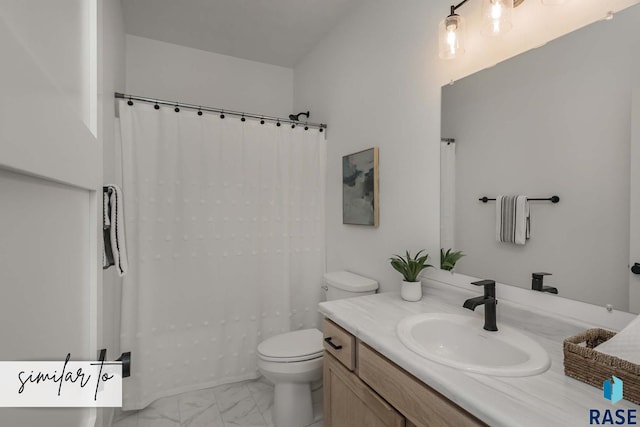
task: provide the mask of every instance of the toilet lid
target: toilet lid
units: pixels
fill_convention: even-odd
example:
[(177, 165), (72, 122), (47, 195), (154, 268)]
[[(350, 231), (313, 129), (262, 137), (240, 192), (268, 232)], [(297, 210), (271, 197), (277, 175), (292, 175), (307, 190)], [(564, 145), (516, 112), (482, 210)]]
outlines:
[(306, 329), (277, 335), (267, 339), (258, 345), (258, 353), (266, 359), (287, 362), (299, 360), (307, 360), (322, 356), (323, 349), (322, 340), (323, 337), (322, 332), (316, 329)]

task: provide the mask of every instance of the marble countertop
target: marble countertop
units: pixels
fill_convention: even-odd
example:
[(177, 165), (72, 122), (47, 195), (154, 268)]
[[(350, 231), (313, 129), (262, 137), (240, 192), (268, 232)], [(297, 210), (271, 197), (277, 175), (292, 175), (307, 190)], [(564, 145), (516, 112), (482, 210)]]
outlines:
[(396, 324), (406, 316), (430, 312), (453, 313), (475, 316), (478, 321), (478, 327), (482, 328), (484, 321), (483, 309), (479, 307), (474, 313), (461, 306), (465, 300), (479, 294), (446, 285), (432, 285), (423, 288), (424, 296), (421, 302), (405, 302), (394, 292), (320, 303), (320, 312), (407, 371), (491, 426), (589, 426), (590, 408), (602, 410), (629, 408), (640, 409), (639, 405), (623, 400), (614, 405), (602, 398), (602, 390), (565, 376), (563, 372), (563, 354), (562, 343), (565, 338), (575, 335), (593, 326), (589, 324), (546, 314), (542, 315), (502, 300), (498, 306), (498, 327), (502, 324), (515, 328), (537, 341), (548, 353), (552, 362), (550, 369), (543, 374), (527, 377), (499, 377), (468, 373), (433, 362), (414, 353), (402, 344), (396, 334)]

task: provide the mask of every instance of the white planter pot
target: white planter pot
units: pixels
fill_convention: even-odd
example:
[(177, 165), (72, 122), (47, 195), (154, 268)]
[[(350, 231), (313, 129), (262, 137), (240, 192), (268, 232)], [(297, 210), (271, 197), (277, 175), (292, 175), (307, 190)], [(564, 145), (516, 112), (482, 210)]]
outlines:
[(422, 289), (420, 281), (416, 282), (412, 282), (402, 281), (401, 286), (401, 296), (404, 300), (413, 302), (422, 300)]

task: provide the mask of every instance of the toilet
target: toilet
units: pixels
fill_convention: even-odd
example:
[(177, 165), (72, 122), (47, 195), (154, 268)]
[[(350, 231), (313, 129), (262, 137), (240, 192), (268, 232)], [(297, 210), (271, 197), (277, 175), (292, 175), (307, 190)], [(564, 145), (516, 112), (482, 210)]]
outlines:
[[(265, 378), (275, 384), (273, 412), (274, 427), (302, 427), (312, 424), (314, 420), (311, 387), (311, 383), (322, 380), (323, 352), (323, 333), (315, 328), (294, 331), (277, 335), (267, 339), (258, 345), (258, 368)], [(375, 293), (379, 284), (374, 280), (345, 271), (325, 273), (324, 278), (327, 301), (367, 295)]]

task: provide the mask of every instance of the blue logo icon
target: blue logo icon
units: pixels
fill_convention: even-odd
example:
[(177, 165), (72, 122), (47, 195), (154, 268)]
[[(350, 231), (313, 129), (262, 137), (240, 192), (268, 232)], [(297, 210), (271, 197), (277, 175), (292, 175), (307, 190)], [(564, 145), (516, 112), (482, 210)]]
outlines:
[(623, 398), (623, 381), (615, 376), (612, 376), (612, 379), (608, 379), (603, 382), (603, 395), (605, 399), (609, 400), (613, 403), (617, 403), (619, 401)]
[[(603, 410), (597, 409), (590, 409), (589, 418), (589, 425), (638, 425), (637, 409), (621, 409), (607, 409)], [(623, 398), (623, 381), (615, 376), (603, 382), (603, 397), (615, 404)]]

